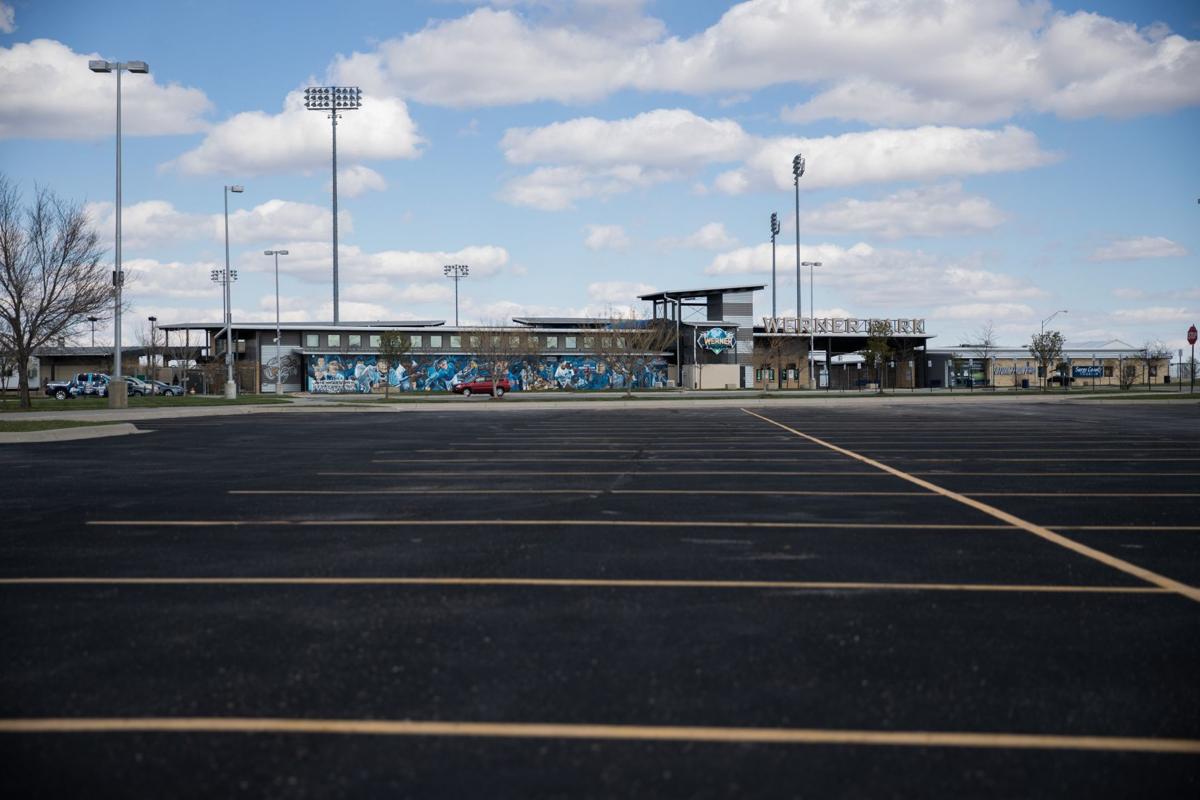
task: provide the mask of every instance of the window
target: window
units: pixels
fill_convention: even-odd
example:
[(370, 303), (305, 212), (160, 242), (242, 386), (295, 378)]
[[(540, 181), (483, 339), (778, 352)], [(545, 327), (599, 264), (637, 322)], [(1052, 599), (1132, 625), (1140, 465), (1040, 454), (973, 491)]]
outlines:
[(462, 339), (461, 335), (450, 335), (450, 349), (461, 349), (462, 345)]
[(348, 335), (348, 346), (351, 348), (361, 348), (361, 335)]
[(306, 334), (305, 339), (305, 347), (311, 349), (319, 348), (320, 345), (319, 340), (319, 335), (315, 334)]
[(626, 346), (625, 342), (625, 338), (620, 336), (615, 338), (615, 345), (618, 350), (624, 350)]
[(1158, 369), (1157, 365), (1151, 365), (1149, 368), (1149, 377), (1157, 377), (1158, 373)]
[(469, 337), (470, 345), (473, 348), (479, 348), (481, 344), (481, 336), (473, 335)]
[(769, 380), (775, 380), (775, 369), (770, 367), (767, 371)]
[(514, 350), (520, 349), (521, 344), (521, 336), (511, 336), (509, 340), (509, 346)]
[(558, 346), (558, 336), (545, 336), (545, 345), (546, 349), (556, 349)]
[(340, 347), (341, 343), (341, 334), (329, 334), (327, 337), (327, 342), (328, 346), (332, 348), (336, 347)]
[(573, 336), (566, 336), (565, 339), (565, 345), (564, 345), (566, 349), (576, 349), (577, 345), (577, 338)]
[(377, 349), (381, 347), (381, 335), (369, 335), (369, 347), (372, 348)]
[(755, 381), (760, 383), (763, 379), (764, 373), (763, 369), (760, 368), (755, 370)]
[(582, 344), (584, 349), (591, 350), (594, 346), (594, 337), (590, 336), (584, 336), (582, 339)]
[(422, 347), (422, 337), (419, 335), (411, 335), (409, 338), (410, 346), (414, 349)]
[(437, 348), (442, 346), (442, 335), (430, 335), (430, 348)]
[(1105, 365), (1103, 369), (1104, 369), (1104, 378), (1110, 378), (1114, 377), (1114, 367), (1110, 365)]

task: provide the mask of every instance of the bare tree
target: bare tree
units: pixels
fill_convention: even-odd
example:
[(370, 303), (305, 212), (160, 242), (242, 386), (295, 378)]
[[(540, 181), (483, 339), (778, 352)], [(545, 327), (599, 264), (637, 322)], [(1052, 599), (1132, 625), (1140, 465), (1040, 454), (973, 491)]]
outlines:
[(1065, 339), (1060, 331), (1046, 331), (1041, 333), (1033, 335), (1027, 348), (1031, 355), (1037, 361), (1043, 376), (1042, 387), (1045, 391), (1048, 382), (1050, 366), (1058, 364), (1061, 360)]
[(893, 354), (892, 343), (890, 339), (891, 327), (889, 323), (883, 320), (871, 320), (868, 335), (864, 349), (860, 351), (868, 363), (875, 365), (877, 380), (877, 390), (881, 395), (883, 392), (883, 366)]
[(6, 176), (0, 174), (0, 322), (0, 348), (12, 352), (19, 370), (18, 384), (21, 408), (30, 408), (28, 373), (29, 361), (36, 349), (55, 339), (72, 337), (81, 329), (88, 315), (100, 315), (111, 302), (113, 295), (109, 271), (100, 266), (101, 249), (96, 236), (80, 206), (62, 200), (48, 190), (37, 189), (32, 206), (23, 209), (19, 191)]
[(1162, 342), (1151, 340), (1147, 340), (1137, 354), (1139, 359), (1142, 363), (1147, 390), (1151, 390), (1151, 374), (1153, 368), (1155, 372), (1159, 364), (1164, 361), (1169, 365), (1170, 352)]
[(657, 320), (638, 317), (632, 313), (628, 316), (613, 315), (604, 329), (596, 332), (594, 351), (612, 377), (620, 375), (626, 395), (631, 395), (637, 375), (662, 357), (662, 353), (675, 341), (675, 330), (664, 320)]
[(508, 376), (510, 367), (516, 361), (537, 356), (539, 349), (538, 336), (526, 330), (508, 328), (498, 324), (482, 326), (469, 332), (470, 350), (477, 354), (479, 363), (487, 369), (492, 379), (492, 396), (502, 396), (498, 382)]
[[(753, 355), (755, 370), (774, 370), (778, 389), (782, 390), (783, 372), (783, 360), (789, 349), (798, 337), (794, 336), (787, 336), (776, 333), (770, 333), (764, 338), (764, 345), (761, 351), (756, 347)], [(769, 378), (764, 381), (764, 389), (770, 389)]]
[[(380, 336), (379, 357), (387, 361), (386, 366), (399, 372), (398, 366), (411, 351), (412, 347), (410, 337), (394, 331), (385, 331)], [(389, 377), (386, 370), (380, 370), (381, 378), (385, 388), (385, 400), (389, 397), (390, 389)]]
[(995, 386), (994, 375), (991, 366), (997, 347), (993, 320), (989, 320), (976, 331), (975, 336), (976, 340), (974, 353), (983, 363), (984, 375), (994, 392)]
[(0, 334), (0, 394), (7, 394), (9, 381), (11, 376), (17, 365), (15, 356), (8, 347), (4, 344), (8, 339)]

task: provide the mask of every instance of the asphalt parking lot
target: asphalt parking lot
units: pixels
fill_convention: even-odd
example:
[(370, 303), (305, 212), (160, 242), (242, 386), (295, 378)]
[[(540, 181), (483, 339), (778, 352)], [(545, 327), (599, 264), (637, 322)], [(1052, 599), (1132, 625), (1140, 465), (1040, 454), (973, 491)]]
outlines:
[(5, 499), (0, 549), (0, 621), (6, 655), (0, 670), (0, 756), (10, 765), (0, 782), (9, 796), (699, 796), (1198, 796), (1200, 781), (1200, 416), (1195, 405), (1028, 404), (620, 411), (571, 408), (504, 413), (288, 414), (153, 421), (146, 436), (0, 447)]

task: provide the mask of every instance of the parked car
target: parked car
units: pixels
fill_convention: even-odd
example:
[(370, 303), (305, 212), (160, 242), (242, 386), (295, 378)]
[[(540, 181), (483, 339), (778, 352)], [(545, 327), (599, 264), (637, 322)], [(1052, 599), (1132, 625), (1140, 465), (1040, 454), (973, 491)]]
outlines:
[(151, 386), (135, 377), (129, 376), (122, 376), (121, 379), (125, 381), (127, 385), (127, 396), (150, 396), (153, 392)]
[(59, 380), (46, 382), (43, 388), (46, 395), (59, 400), (64, 400), (74, 398), (78, 393), (73, 381), (69, 380)]
[(155, 394), (167, 396), (182, 396), (184, 393), (182, 386), (169, 384), (159, 380), (154, 380), (150, 382), (154, 389)]
[(101, 373), (79, 373), (74, 376), (73, 381), (76, 386), (79, 390), (80, 395), (106, 397), (107, 395), (109, 378), (107, 374)]
[[(475, 394), (493, 394), (493, 382), (491, 378), (479, 378), (474, 380), (463, 382), (452, 387), (453, 392), (468, 396)], [(495, 383), (495, 389), (494, 393), (496, 397), (502, 397), (506, 392), (511, 391), (511, 384), (509, 380), (503, 378)]]

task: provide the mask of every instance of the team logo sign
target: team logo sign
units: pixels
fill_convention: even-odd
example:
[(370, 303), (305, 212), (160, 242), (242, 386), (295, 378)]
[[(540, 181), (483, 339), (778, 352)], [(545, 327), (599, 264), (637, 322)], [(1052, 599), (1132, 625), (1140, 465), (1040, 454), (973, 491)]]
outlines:
[(699, 346), (718, 355), (734, 346), (734, 333), (721, 328), (714, 327), (697, 333), (697, 341)]

